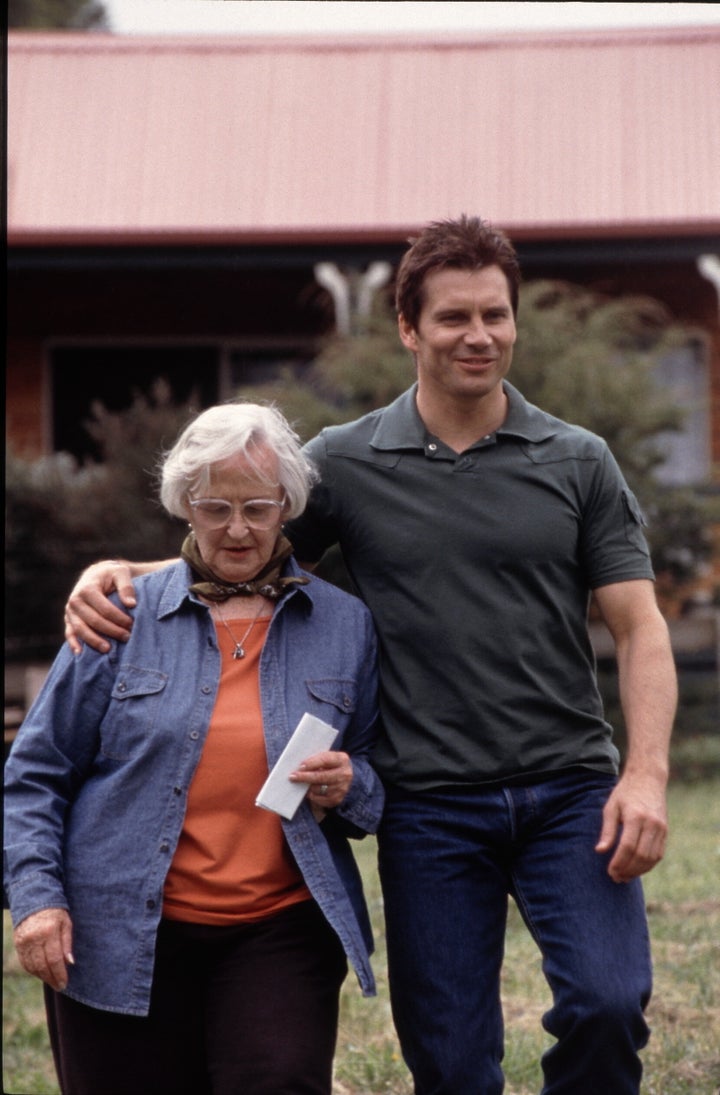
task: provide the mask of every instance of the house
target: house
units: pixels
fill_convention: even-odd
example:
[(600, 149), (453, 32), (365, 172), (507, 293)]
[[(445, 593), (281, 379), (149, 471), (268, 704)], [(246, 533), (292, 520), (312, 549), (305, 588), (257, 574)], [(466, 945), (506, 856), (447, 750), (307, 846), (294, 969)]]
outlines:
[(156, 376), (166, 376), (179, 399), (196, 389), (205, 404), (229, 396), (237, 383), (264, 377), (285, 363), (301, 371), (337, 316), (321, 270), (362, 277), (395, 263), (419, 224), (463, 212), (478, 213), (507, 230), (517, 244), (526, 278), (550, 275), (618, 293), (649, 294), (665, 302), (677, 318), (700, 327), (706, 337), (670, 366), (668, 380), (693, 412), (677, 466), (687, 479), (720, 466), (720, 29), (712, 28), (427, 38), (350, 38), (124, 37), (107, 34), (12, 32), (8, 35), (7, 396), (8, 441), (17, 452), (31, 456), (65, 448), (81, 457), (92, 450), (81, 423), (94, 399), (118, 409)]
[[(205, 405), (232, 395), (237, 384), (266, 378), (284, 364), (302, 373), (324, 334), (342, 319), (343, 286), (381, 284), (420, 224), (465, 212), (479, 214), (510, 232), (527, 278), (562, 278), (616, 294), (650, 294), (703, 334), (670, 362), (663, 378), (689, 412), (687, 428), (668, 465), (679, 482), (720, 474), (720, 29), (710, 28), (457, 37), (280, 39), (128, 37), (89, 33), (10, 32), (7, 53), (7, 434), (13, 450), (30, 457), (65, 449), (80, 458), (93, 452), (82, 423), (95, 399), (116, 410), (162, 375), (180, 400), (194, 390)], [(711, 668), (717, 704), (718, 614), (673, 622), (674, 649)], [(21, 707), (37, 686), (27, 674), (5, 692)]]

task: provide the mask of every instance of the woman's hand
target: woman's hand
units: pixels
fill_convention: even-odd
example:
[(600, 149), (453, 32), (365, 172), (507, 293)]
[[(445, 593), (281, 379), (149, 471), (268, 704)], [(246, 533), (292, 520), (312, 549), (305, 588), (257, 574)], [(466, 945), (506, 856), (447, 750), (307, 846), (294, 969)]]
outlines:
[(342, 804), (350, 789), (353, 778), (353, 769), (351, 759), (347, 753), (335, 751), (323, 751), (312, 756), (303, 762), (297, 771), (290, 775), (290, 781), (309, 784), (308, 799), (316, 817), (320, 821), (327, 811)]
[(14, 931), (14, 942), (20, 963), (25, 971), (39, 978), (57, 991), (63, 990), (68, 983), (67, 965), (75, 965), (72, 953), (72, 922), (67, 910), (59, 908), (43, 909), (21, 921)]

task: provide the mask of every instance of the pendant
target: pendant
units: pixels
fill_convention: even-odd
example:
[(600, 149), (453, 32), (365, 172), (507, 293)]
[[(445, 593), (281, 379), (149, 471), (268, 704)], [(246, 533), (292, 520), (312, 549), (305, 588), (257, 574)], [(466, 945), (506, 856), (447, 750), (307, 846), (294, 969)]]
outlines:
[(233, 660), (239, 660), (245, 658), (245, 651), (240, 643), (236, 643), (235, 648), (232, 654)]

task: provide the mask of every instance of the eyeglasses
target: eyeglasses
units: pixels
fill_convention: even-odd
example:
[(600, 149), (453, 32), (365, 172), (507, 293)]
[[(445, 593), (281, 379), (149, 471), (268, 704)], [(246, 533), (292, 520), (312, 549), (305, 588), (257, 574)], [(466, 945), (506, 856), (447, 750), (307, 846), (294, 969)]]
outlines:
[(193, 511), (197, 525), (207, 530), (219, 529), (229, 524), (236, 508), (240, 510), (244, 523), (249, 527), (256, 530), (269, 530), (277, 522), (278, 512), (283, 510), (284, 502), (262, 499), (253, 499), (235, 504), (223, 499), (203, 498), (195, 500), (189, 500), (189, 504)]

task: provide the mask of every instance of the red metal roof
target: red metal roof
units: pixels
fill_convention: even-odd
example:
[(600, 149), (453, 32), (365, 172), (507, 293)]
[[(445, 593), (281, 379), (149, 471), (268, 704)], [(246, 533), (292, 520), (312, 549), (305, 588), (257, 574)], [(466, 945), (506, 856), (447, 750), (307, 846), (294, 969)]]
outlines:
[(720, 28), (501, 36), (464, 39), (297, 39), (128, 37), (88, 33), (10, 33), (8, 43), (8, 233), (10, 243), (200, 241), (399, 238), (428, 220), (475, 211), (519, 236), (708, 232), (720, 229)]

